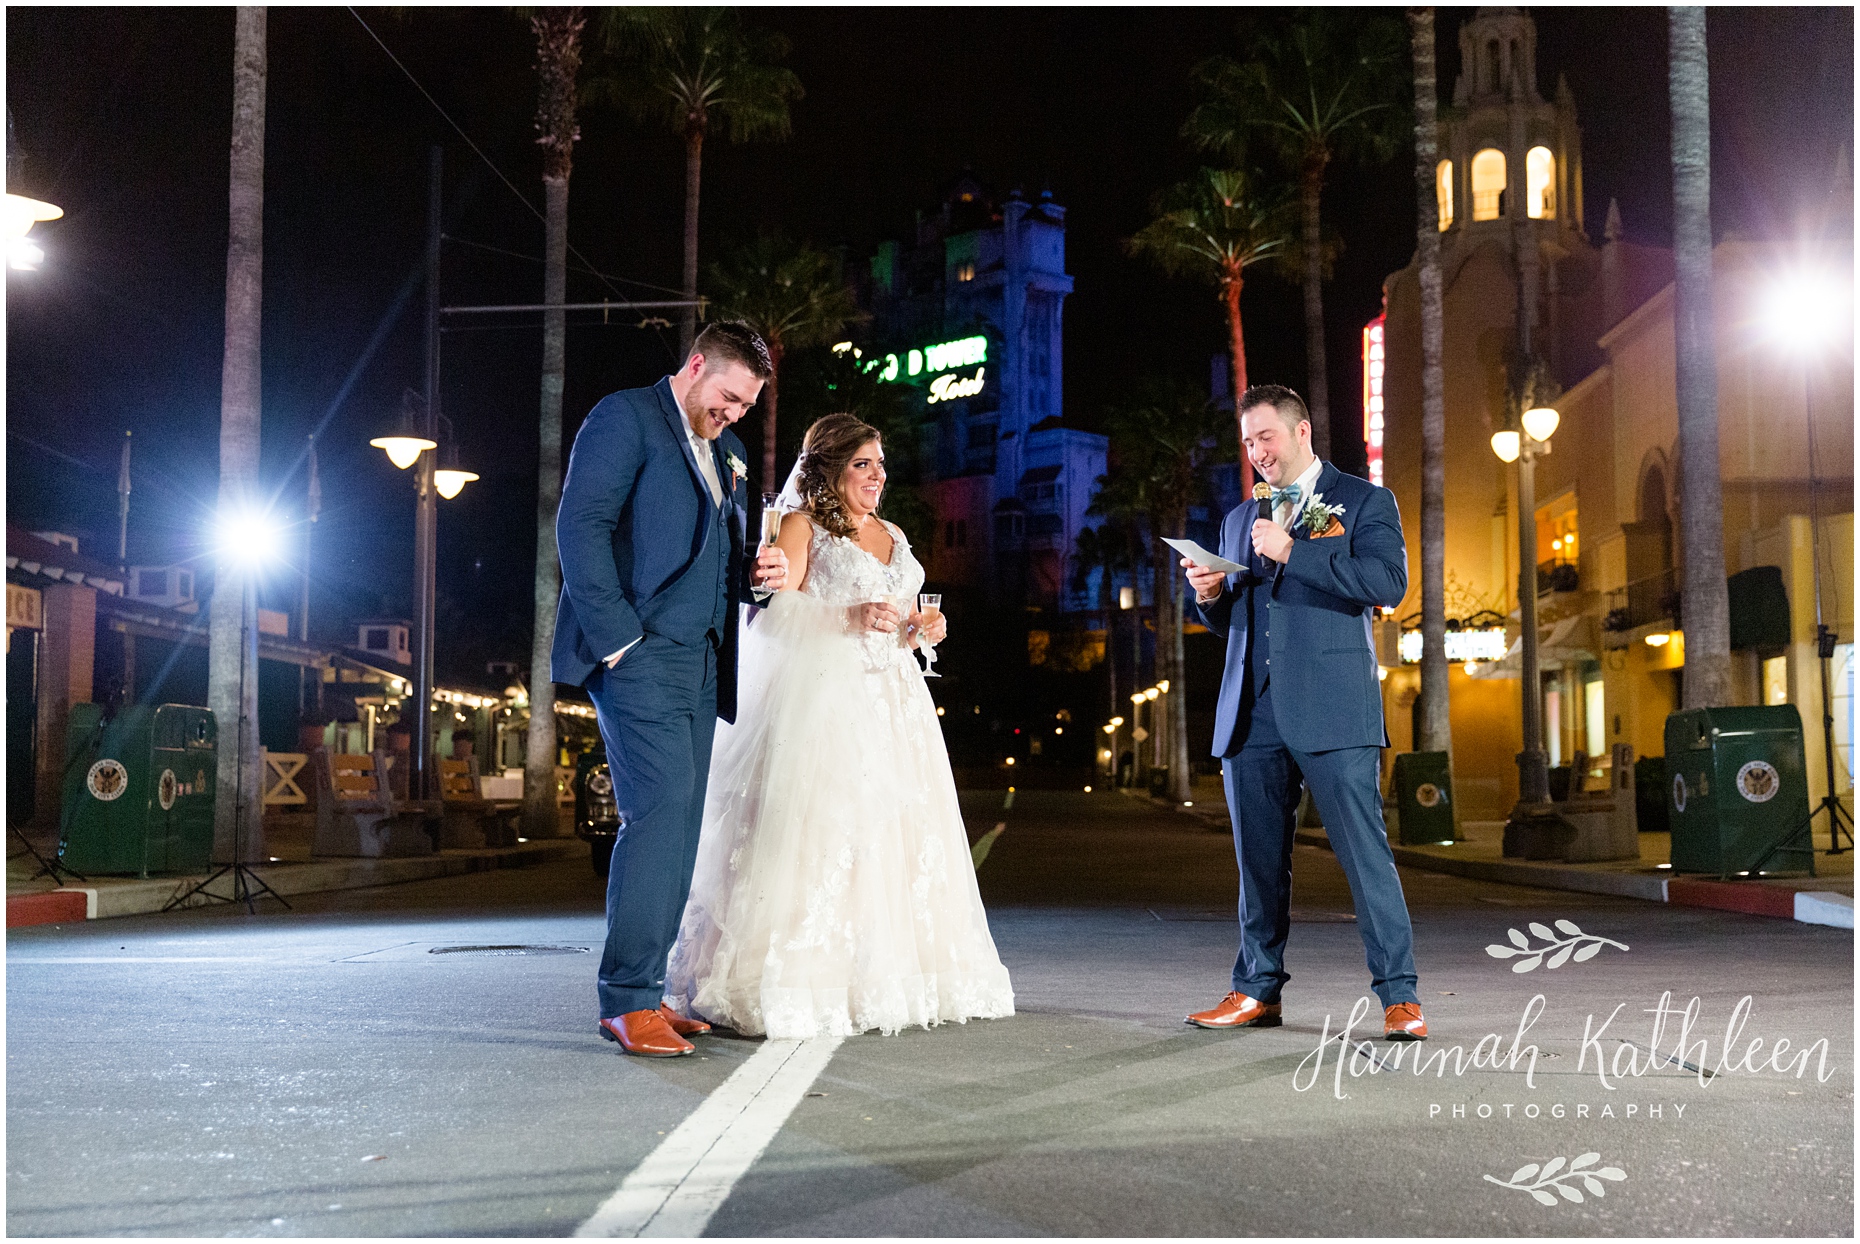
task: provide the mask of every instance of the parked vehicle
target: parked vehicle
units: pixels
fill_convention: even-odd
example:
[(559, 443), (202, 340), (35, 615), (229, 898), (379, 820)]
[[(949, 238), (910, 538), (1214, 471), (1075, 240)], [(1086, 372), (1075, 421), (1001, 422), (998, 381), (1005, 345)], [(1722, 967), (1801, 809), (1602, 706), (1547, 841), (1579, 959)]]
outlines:
[(615, 800), (613, 783), (603, 747), (598, 746), (581, 755), (576, 764), (574, 787), (576, 835), (589, 843), (594, 871), (602, 878), (608, 877), (612, 851), (622, 822)]

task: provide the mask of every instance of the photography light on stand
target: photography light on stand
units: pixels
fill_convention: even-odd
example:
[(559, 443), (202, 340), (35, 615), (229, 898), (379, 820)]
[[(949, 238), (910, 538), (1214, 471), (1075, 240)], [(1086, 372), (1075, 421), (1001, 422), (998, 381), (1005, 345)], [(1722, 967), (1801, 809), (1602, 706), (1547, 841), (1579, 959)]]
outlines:
[[(251, 794), (246, 783), (246, 743), (258, 727), (248, 706), (248, 687), (257, 674), (256, 586), (259, 573), (280, 551), (283, 536), (269, 514), (257, 509), (242, 507), (220, 511), (215, 520), (215, 544), (221, 566), (235, 569), (241, 594), (239, 636), (240, 648), (237, 727), (235, 733), (235, 802), (233, 824), (232, 861), (173, 899), (162, 910), (184, 906), (197, 895), (209, 902), (242, 903), (255, 915), (257, 897), (266, 894), (289, 909), (291, 905), (256, 874), (243, 860), (247, 801)], [(222, 897), (207, 888), (223, 876), (231, 876), (231, 893)], [(215, 592), (224, 585), (216, 580)]]

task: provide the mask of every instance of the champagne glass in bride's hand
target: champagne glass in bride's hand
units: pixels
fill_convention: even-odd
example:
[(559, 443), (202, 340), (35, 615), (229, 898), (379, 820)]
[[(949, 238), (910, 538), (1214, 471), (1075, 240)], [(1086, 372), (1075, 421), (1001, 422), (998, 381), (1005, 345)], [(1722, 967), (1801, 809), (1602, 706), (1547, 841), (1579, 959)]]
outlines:
[(926, 636), (919, 649), (925, 658), (924, 677), (940, 677), (933, 668), (936, 657), (934, 645), (928, 641), (927, 633), (935, 618), (941, 614), (941, 593), (920, 593), (918, 597), (919, 613), (924, 619), (923, 627)]

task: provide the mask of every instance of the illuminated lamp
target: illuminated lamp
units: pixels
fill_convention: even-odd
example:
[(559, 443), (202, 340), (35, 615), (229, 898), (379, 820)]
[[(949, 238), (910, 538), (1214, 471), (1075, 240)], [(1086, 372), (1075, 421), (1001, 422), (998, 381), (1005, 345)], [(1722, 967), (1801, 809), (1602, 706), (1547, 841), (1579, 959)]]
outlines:
[(1529, 408), (1523, 413), (1522, 420), (1525, 432), (1533, 439), (1540, 442), (1548, 442), (1554, 434), (1560, 422), (1560, 415), (1554, 408), (1546, 406)]
[(424, 436), (416, 429), (411, 408), (403, 405), (396, 427), (382, 435), (372, 438), (369, 442), (370, 446), (384, 450), (393, 464), (403, 470), (412, 466), (424, 451), (437, 448), (437, 442)]
[(1503, 462), (1508, 463), (1515, 462), (1521, 454), (1521, 439), (1519, 431), (1506, 429), (1495, 433), (1491, 438), (1491, 445), (1494, 453)]

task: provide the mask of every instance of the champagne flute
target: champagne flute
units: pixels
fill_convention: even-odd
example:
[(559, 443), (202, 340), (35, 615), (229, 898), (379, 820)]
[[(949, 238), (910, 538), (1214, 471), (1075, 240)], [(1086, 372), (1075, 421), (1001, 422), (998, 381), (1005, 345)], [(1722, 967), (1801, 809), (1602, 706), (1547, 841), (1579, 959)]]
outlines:
[[(942, 595), (938, 593), (920, 593), (918, 597), (919, 612), (926, 617), (925, 630), (941, 611)], [(920, 650), (925, 658), (924, 677), (941, 677), (933, 669), (936, 654), (934, 645), (926, 641), (920, 645)]]
[(779, 494), (765, 492), (761, 494), (761, 528), (759, 550), (773, 545), (778, 537), (782, 516), (778, 508)]

